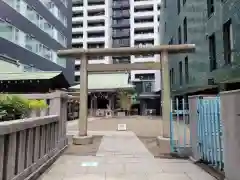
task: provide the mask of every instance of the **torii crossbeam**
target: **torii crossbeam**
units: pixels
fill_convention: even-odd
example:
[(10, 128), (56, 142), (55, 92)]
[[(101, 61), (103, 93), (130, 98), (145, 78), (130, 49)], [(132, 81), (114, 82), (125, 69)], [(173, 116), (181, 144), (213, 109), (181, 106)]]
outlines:
[[(80, 82), (81, 86), (80, 91), (80, 117), (78, 126), (79, 128), (79, 132), (77, 137), (75, 137), (75, 144), (85, 144), (91, 142), (89, 141), (83, 140), (84, 138), (88, 139), (87, 128), (87, 122), (88, 111), (87, 107), (88, 99), (87, 101), (88, 93), (88, 73), (105, 72), (127, 71), (136, 70), (161, 70), (162, 82), (162, 86), (161, 93), (162, 91), (163, 111), (163, 137), (170, 138), (170, 122), (171, 100), (169, 78), (168, 55), (171, 54), (187, 53), (191, 53), (195, 52), (195, 44), (183, 44), (181, 45), (163, 45), (148, 47), (135, 47), (113, 48), (104, 48), (84, 49), (76, 48), (58, 51), (58, 56), (63, 57), (69, 57), (79, 59), (81, 60), (80, 73)], [(150, 54), (160, 54), (161, 60), (160, 62), (137, 63), (127, 64), (88, 64), (87, 56), (110, 56), (145, 55)]]

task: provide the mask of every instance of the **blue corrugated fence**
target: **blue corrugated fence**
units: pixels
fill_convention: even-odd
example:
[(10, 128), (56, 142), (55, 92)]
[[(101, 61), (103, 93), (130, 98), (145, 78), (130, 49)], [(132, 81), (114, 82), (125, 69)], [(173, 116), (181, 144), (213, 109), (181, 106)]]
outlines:
[(223, 155), (223, 136), (222, 125), (220, 117), (220, 99), (217, 95), (217, 97), (210, 97), (198, 98), (197, 102), (197, 106), (198, 120), (197, 124), (198, 152), (204, 162), (220, 170), (223, 170), (224, 166)]
[[(189, 111), (187, 100), (182, 98), (183, 99), (176, 98), (172, 100), (171, 107), (170, 133), (171, 152), (182, 154), (183, 150), (188, 150), (187, 154), (196, 153), (194, 152), (189, 152), (189, 147), (191, 151), (191, 144), (191, 143), (195, 143), (192, 145), (197, 146), (197, 153), (202, 161), (211, 166), (222, 171), (224, 167), (223, 154), (223, 133), (221, 120), (220, 113), (220, 98), (217, 96), (197, 96), (195, 101), (196, 105), (194, 105), (196, 109), (195, 110), (192, 106)], [(194, 119), (189, 119), (190, 115), (195, 113), (193, 112), (197, 112), (197, 117), (193, 116)], [(190, 121), (197, 121), (196, 123), (192, 123), (195, 128), (190, 127)], [(192, 135), (196, 134), (193, 139), (191, 136), (191, 131), (194, 131)], [(198, 131), (195, 133), (195, 129)]]

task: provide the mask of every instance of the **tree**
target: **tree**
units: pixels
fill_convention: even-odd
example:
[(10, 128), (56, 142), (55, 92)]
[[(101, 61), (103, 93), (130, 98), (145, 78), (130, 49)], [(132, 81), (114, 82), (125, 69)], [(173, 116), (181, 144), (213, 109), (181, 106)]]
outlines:
[(132, 89), (130, 90), (119, 90), (117, 94), (118, 98), (118, 104), (121, 110), (127, 112), (129, 112), (133, 103), (132, 100), (132, 95), (136, 92)]

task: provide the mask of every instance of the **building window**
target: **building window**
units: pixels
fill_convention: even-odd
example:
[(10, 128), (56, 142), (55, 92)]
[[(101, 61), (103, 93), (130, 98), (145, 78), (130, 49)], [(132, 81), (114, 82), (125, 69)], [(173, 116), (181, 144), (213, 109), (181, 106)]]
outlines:
[(64, 26), (67, 27), (67, 18), (60, 10), (52, 0), (40, 0), (40, 1), (53, 15), (62, 23), (63, 23)]
[(216, 69), (217, 68), (216, 53), (216, 45), (215, 34), (211, 34), (213, 35), (209, 36), (209, 55), (210, 67), (210, 71), (212, 71)]
[(155, 78), (155, 74), (153, 73), (146, 73), (142, 74), (135, 74), (135, 79), (146, 80), (154, 80)]
[(174, 68), (171, 68), (170, 73), (170, 81), (171, 89), (174, 84), (174, 80), (175, 82), (174, 78), (175, 76), (174, 72)]
[(58, 63), (58, 59), (61, 59), (62, 64), (58, 64), (62, 66), (66, 63), (63, 63), (63, 62), (67, 60), (63, 58), (58, 58), (56, 51), (53, 50), (42, 44), (37, 40), (35, 38), (33, 35), (27, 34), (24, 32), (18, 29), (11, 24), (7, 22), (2, 19), (0, 19), (0, 28), (1, 26), (0, 33), (0, 37), (12, 42), (13, 43), (30, 51), (44, 58), (53, 62)]
[(184, 39), (184, 43), (187, 43), (187, 38), (188, 40), (187, 35), (187, 19), (185, 16), (183, 23), (183, 31)]
[(172, 69), (172, 75), (171, 79), (172, 77), (171, 82), (173, 86), (175, 83), (175, 72), (173, 67)]
[[(45, 19), (36, 11), (35, 12), (34, 7), (32, 7), (29, 5), (23, 0), (14, 0), (16, 1), (10, 0), (5, 0), (3, 1), (22, 15), (39, 28), (49, 35), (49, 36), (57, 41), (65, 47), (67, 47), (66, 37), (60, 32), (52, 25)], [(56, 37), (55, 34), (58, 34)], [(21, 9), (20, 7), (21, 5)], [(24, 9), (26, 10), (23, 10)]]
[(167, 6), (167, 0), (164, 0), (164, 8), (168, 7)]
[(210, 17), (214, 12), (214, 0), (207, 0), (207, 5), (208, 17)]
[(224, 50), (224, 54), (225, 64), (231, 64), (232, 60), (232, 53), (233, 45), (232, 28), (232, 24), (231, 20), (228, 20), (223, 26), (223, 36)]
[(183, 84), (183, 70), (182, 72), (183, 68), (182, 65), (182, 61), (180, 61), (179, 64), (179, 85), (182, 86)]
[(189, 67), (188, 62), (189, 64), (188, 60), (188, 56), (186, 56), (185, 59), (185, 68), (184, 66), (185, 70), (185, 81), (187, 85), (189, 82)]
[(172, 37), (169, 42), (168, 45), (172, 45), (173, 43), (173, 37)]
[(165, 33), (167, 31), (167, 27), (165, 26), (167, 26), (166, 21), (164, 27)]
[(80, 65), (75, 65), (75, 71), (80, 71)]
[(75, 76), (75, 82), (80, 82), (80, 76)]
[(178, 14), (180, 14), (181, 8), (181, 0), (177, 0), (177, 6)]
[(169, 72), (170, 82), (170, 88), (172, 88), (172, 70), (171, 68)]
[(183, 7), (186, 3), (186, 0), (183, 0)]
[(182, 44), (182, 39), (181, 30), (181, 26), (179, 26), (178, 29), (178, 43), (181, 44)]

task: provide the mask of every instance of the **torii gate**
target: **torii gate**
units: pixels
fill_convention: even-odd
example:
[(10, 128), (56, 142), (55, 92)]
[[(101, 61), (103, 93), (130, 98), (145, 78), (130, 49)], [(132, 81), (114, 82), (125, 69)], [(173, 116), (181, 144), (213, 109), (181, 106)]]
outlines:
[[(163, 137), (170, 138), (170, 122), (171, 100), (169, 78), (168, 55), (172, 54), (187, 53), (191, 53), (195, 52), (195, 44), (183, 44), (181, 45), (163, 45), (148, 47), (135, 47), (113, 48), (102, 48), (84, 49), (76, 48), (58, 51), (58, 56), (63, 57), (67, 57), (79, 59), (81, 60), (80, 73), (80, 112), (78, 127), (79, 130), (78, 135), (73, 138), (74, 144), (87, 144), (92, 142), (92, 137), (87, 134), (88, 112), (87, 106), (88, 100), (88, 73), (105, 72), (127, 71), (136, 70), (161, 70), (162, 81), (162, 86), (161, 93), (162, 91), (163, 109)], [(135, 63), (127, 64), (88, 64), (87, 56), (119, 56), (142, 55), (146, 55), (149, 54), (160, 54), (161, 58), (160, 62)]]

